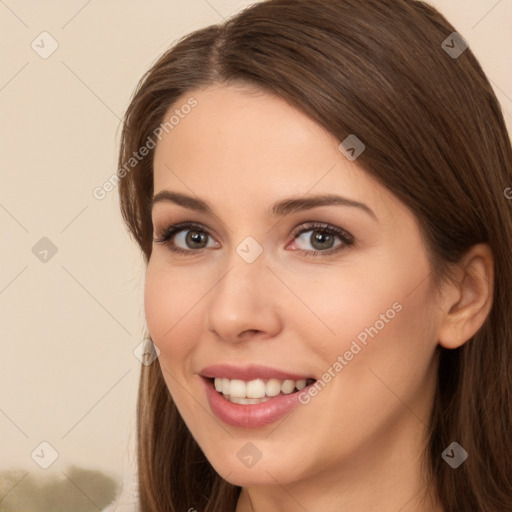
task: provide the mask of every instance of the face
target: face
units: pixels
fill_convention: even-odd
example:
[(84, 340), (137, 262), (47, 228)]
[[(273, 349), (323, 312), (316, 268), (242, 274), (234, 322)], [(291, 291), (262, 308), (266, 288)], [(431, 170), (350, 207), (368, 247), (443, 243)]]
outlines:
[[(235, 485), (285, 484), (374, 468), (392, 446), (399, 446), (409, 455), (415, 453), (432, 405), (436, 371), (436, 327), (440, 318), (430, 286), (430, 267), (416, 218), (401, 202), (337, 149), (340, 141), (287, 102), (262, 91), (221, 85), (191, 92), (174, 104), (172, 112), (193, 97), (198, 104), (161, 138), (154, 153), (153, 251), (146, 271), (145, 310), (149, 332), (160, 353), (159, 361), (166, 384), (187, 426), (217, 472)], [(244, 404), (240, 397), (257, 397)]]

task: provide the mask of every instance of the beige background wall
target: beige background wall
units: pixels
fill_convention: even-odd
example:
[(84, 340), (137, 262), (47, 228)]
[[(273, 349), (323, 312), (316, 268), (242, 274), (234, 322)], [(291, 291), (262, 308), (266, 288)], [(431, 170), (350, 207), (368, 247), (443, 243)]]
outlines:
[[(91, 193), (115, 172), (119, 122), (139, 77), (174, 40), (191, 31), (219, 21), (252, 2), (229, 0), (98, 0), (44, 1), (0, 0), (1, 65), (0, 72), (1, 135), (0, 212), (1, 240), (0, 291), (1, 335), (0, 401), (0, 470), (20, 470), (19, 475), (49, 475), (64, 479), (71, 465), (101, 470), (120, 482), (128, 469), (126, 452), (133, 439), (133, 416), (140, 363), (132, 352), (143, 338), (142, 284), (144, 276), (141, 258), (125, 232), (118, 209), (117, 189), (98, 201)], [(507, 124), (512, 126), (512, 0), (436, 0), (431, 3), (440, 9), (464, 36), (486, 70), (506, 114)], [(31, 453), (46, 440), (60, 455), (46, 471), (31, 458)], [(41, 463), (50, 462), (52, 450), (42, 445), (33, 456)], [(48, 241), (38, 242), (46, 236), (57, 251), (53, 256)], [(46, 56), (57, 42), (57, 51)]]

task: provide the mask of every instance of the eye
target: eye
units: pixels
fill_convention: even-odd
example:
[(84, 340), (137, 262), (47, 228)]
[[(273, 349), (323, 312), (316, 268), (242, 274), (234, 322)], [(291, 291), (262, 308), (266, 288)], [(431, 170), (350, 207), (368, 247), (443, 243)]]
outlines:
[[(354, 237), (343, 229), (328, 224), (311, 222), (301, 226), (293, 232), (294, 239), (293, 243), (300, 246), (292, 249), (311, 256), (326, 255), (338, 252), (354, 244)], [(167, 246), (169, 250), (175, 253), (189, 255), (202, 253), (204, 249), (220, 247), (203, 225), (191, 222), (182, 222), (158, 231), (154, 242)], [(308, 243), (312, 249), (308, 248)]]
[(177, 253), (200, 253), (204, 249), (214, 247), (219, 247), (219, 244), (213, 240), (211, 236), (204, 227), (199, 224), (188, 222), (185, 222), (173, 225), (157, 233), (157, 238), (153, 239), (155, 243), (160, 243), (169, 247), (170, 250)]
[[(294, 243), (300, 242), (297, 250), (315, 256), (321, 254), (330, 254), (336, 252), (354, 244), (354, 237), (344, 230), (332, 225), (321, 223), (309, 223), (309, 224), (294, 232)], [(313, 249), (308, 248), (309, 245)]]

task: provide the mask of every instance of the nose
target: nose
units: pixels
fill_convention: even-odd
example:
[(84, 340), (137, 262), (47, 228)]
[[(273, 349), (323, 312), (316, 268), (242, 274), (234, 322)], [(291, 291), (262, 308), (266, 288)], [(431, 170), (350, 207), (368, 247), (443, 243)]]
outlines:
[(227, 342), (237, 343), (255, 336), (265, 338), (275, 336), (282, 329), (282, 316), (281, 305), (285, 303), (281, 296), (284, 288), (267, 266), (266, 259), (262, 256), (252, 263), (248, 263), (243, 260), (235, 253), (229, 261), (226, 271), (214, 287), (209, 295), (208, 317), (207, 322), (208, 330), (213, 333), (219, 338)]

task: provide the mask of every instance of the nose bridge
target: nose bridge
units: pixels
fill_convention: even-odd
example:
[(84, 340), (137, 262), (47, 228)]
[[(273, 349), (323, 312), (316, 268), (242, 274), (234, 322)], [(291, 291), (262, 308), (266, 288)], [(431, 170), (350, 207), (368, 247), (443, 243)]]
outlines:
[(250, 240), (244, 240), (235, 248), (225, 262), (225, 271), (212, 291), (208, 316), (209, 329), (216, 332), (221, 338), (228, 340), (237, 340), (242, 333), (248, 330), (270, 333), (275, 332), (279, 324), (279, 314), (274, 302), (275, 292), (272, 282), (272, 274), (267, 267), (267, 259), (261, 249), (258, 254), (254, 242)]
[[(263, 291), (264, 285), (268, 280), (269, 271), (267, 267), (268, 261), (267, 254), (253, 236), (247, 236), (231, 249), (225, 260), (226, 269), (228, 272), (223, 280), (224, 282), (219, 283), (222, 294), (225, 291), (235, 295), (240, 294), (250, 300), (258, 300), (254, 295), (259, 291)], [(258, 282), (260, 286), (256, 288)]]
[(268, 284), (268, 277), (269, 271), (266, 265), (266, 258), (262, 255), (252, 260), (245, 260), (243, 255), (239, 255), (239, 248), (235, 248), (226, 262), (226, 272), (221, 280), (216, 287), (215, 294), (217, 304), (224, 302), (235, 310), (237, 306), (241, 307), (252, 304), (252, 308), (259, 308), (259, 304), (268, 293), (265, 293), (265, 289)]

